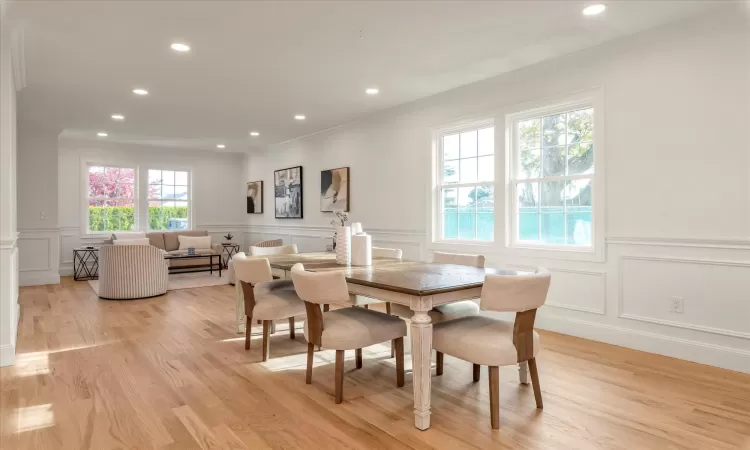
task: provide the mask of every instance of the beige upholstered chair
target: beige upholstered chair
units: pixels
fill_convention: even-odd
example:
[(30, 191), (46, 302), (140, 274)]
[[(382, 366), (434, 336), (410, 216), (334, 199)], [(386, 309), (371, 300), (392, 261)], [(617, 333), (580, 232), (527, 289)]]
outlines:
[(238, 300), (242, 300), (244, 304), (244, 310), (247, 316), (245, 331), (246, 336), (245, 349), (249, 351), (251, 338), (251, 324), (253, 319), (261, 320), (263, 325), (263, 362), (269, 358), (271, 325), (273, 321), (288, 318), (290, 339), (294, 339), (294, 316), (305, 314), (305, 306), (295, 292), (289, 280), (273, 280), (268, 259), (262, 258), (251, 258), (249, 259), (235, 261), (235, 274), (238, 282), (235, 289)]
[(161, 295), (167, 292), (168, 278), (168, 265), (164, 258), (165, 251), (150, 245), (129, 245), (125, 246), (105, 245), (99, 248), (99, 290), (98, 294), (100, 298), (122, 300), (143, 298)]
[(282, 246), (283, 244), (283, 240), (281, 239), (275, 239), (271, 240), (266, 240), (258, 242), (253, 245), (255, 247), (275, 247)]
[(239, 252), (234, 254), (228, 262), (227, 273), (228, 271), (228, 281), (230, 285), (235, 285), (234, 266), (234, 259), (244, 259), (248, 258), (244, 252)]
[(300, 297), (304, 301), (307, 315), (304, 332), (308, 342), (306, 384), (312, 384), (312, 364), (315, 345), (323, 348), (336, 349), (335, 376), (335, 403), (341, 403), (343, 398), (344, 351), (356, 349), (356, 368), (362, 368), (362, 348), (368, 346), (391, 340), (396, 348), (397, 387), (402, 387), (404, 383), (404, 363), (403, 338), (407, 333), (405, 322), (396, 317), (363, 308), (344, 308), (321, 313), (320, 304), (349, 302), (349, 295), (344, 275), (340, 272), (324, 272), (318, 273), (306, 272), (302, 264), (298, 263), (292, 267), (292, 279), (296, 290)]
[(376, 247), (372, 247), (371, 252), (372, 258), (391, 258), (401, 260), (403, 253), (401, 249), (386, 248)]
[(534, 322), (537, 309), (545, 303), (551, 279), (549, 272), (544, 269), (538, 269), (536, 274), (511, 276), (495, 275), (486, 275), (481, 297), (481, 307), (482, 311), (516, 312), (515, 323), (478, 315), (439, 323), (434, 326), (432, 346), (437, 352), (437, 375), (443, 375), (443, 353), (474, 363), (474, 381), (479, 381), (479, 370), (481, 365), (489, 366), (490, 406), (492, 428), (499, 429), (499, 366), (528, 362), (537, 408), (543, 407), (536, 362), (535, 358), (540, 349), (539, 335), (534, 331)]
[(270, 247), (263, 247), (249, 246), (249, 256), (265, 256), (287, 254), (294, 254), (298, 253), (297, 247), (294, 243), (290, 245)]
[[(479, 314), (480, 309), (478, 304), (473, 299), (445, 304), (435, 307), (428, 313), (431, 318), (433, 324), (464, 317)], [(472, 266), (484, 268), (485, 264), (485, 257), (481, 255), (458, 254), (435, 252), (433, 261), (436, 263)], [(390, 312), (403, 318), (410, 319), (413, 314), (409, 307), (398, 304), (393, 304)]]

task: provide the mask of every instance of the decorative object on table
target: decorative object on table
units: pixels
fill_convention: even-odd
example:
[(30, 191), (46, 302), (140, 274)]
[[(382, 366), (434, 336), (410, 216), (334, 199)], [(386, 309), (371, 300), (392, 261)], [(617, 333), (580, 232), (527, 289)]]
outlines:
[(256, 181), (252, 182), (247, 182), (247, 214), (263, 214), (263, 181)]
[(74, 256), (73, 260), (74, 276), (74, 281), (98, 279), (98, 270), (99, 266), (98, 253), (98, 248), (88, 246), (83, 248), (77, 248), (73, 250)]
[(230, 244), (232, 244), (231, 241), (232, 240), (234, 236), (230, 233), (227, 233), (224, 237), (227, 241), (228, 242), (224, 242), (223, 245)]
[(222, 243), (222, 256), (224, 268), (228, 268), (229, 261), (231, 260), (233, 255), (239, 253), (240, 248), (240, 244), (226, 243)]
[(274, 171), (275, 218), (303, 218), (303, 191), (302, 166), (298, 166)]
[[(330, 222), (334, 227), (335, 230), (339, 230), (337, 229), (344, 226), (348, 220), (348, 213), (341, 211), (335, 211), (336, 217), (337, 215), (337, 220), (335, 219)], [(337, 233), (338, 232), (334, 231), (332, 247), (335, 252), (337, 245)]]
[(350, 208), (349, 197), (350, 199), (349, 188), (349, 167), (344, 167), (340, 168), (321, 171), (320, 212), (332, 212), (338, 210), (348, 212)]
[(187, 250), (187, 254), (192, 256), (196, 254), (196, 249), (193, 247), (189, 247)]
[(358, 266), (372, 266), (372, 243), (371, 236), (361, 232), (351, 237), (351, 265)]
[(348, 226), (341, 226), (337, 229), (336, 236), (337, 241), (336, 244), (336, 260), (337, 264), (346, 265), (351, 265), (351, 228)]

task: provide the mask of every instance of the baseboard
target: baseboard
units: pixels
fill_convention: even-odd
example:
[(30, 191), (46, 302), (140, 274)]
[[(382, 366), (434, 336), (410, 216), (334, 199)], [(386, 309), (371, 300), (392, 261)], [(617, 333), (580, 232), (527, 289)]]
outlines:
[(15, 360), (15, 345), (4, 345), (0, 347), (0, 367), (9, 366), (14, 364)]
[(538, 328), (651, 353), (667, 356), (745, 373), (750, 373), (750, 351), (746, 350), (678, 338), (670, 336), (625, 328), (612, 325), (559, 317), (538, 317), (536, 324)]
[(19, 273), (19, 286), (34, 286), (39, 285), (60, 284), (60, 274), (52, 271), (29, 271), (23, 272), (23, 271)]
[(67, 263), (60, 263), (59, 271), (59, 275), (62, 276), (73, 276), (74, 273), (73, 268), (73, 263), (69, 262)]

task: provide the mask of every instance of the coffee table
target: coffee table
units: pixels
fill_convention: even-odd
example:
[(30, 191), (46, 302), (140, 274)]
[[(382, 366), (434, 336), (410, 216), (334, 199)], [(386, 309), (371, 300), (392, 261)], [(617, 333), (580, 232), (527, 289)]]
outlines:
[[(210, 260), (208, 271), (212, 274), (213, 272), (213, 259), (216, 258), (218, 259), (219, 276), (221, 277), (222, 265), (222, 254), (210, 250), (210, 252), (197, 252), (193, 254), (181, 253), (178, 254), (170, 253), (165, 254), (164, 258), (168, 260), (209, 258)], [(169, 273), (174, 273), (174, 271), (179, 270), (180, 266), (175, 268), (169, 267)], [(192, 270), (189, 272), (195, 272), (206, 271), (205, 269), (203, 270)]]

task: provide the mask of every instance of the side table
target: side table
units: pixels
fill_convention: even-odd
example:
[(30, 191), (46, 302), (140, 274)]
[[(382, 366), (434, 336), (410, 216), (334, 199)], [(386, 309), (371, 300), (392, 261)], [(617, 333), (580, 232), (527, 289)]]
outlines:
[(77, 248), (73, 249), (74, 255), (73, 261), (74, 277), (74, 281), (98, 279), (98, 248), (87, 248)]
[(238, 253), (240, 249), (240, 244), (223, 243), (221, 244), (223, 249), (222, 254), (222, 259), (224, 259), (224, 255), (226, 255), (226, 259), (223, 263), (225, 269), (228, 268), (228, 263), (232, 256)]

